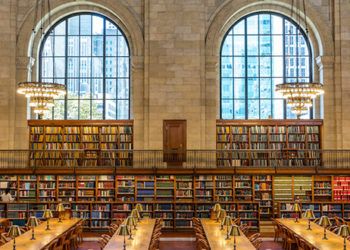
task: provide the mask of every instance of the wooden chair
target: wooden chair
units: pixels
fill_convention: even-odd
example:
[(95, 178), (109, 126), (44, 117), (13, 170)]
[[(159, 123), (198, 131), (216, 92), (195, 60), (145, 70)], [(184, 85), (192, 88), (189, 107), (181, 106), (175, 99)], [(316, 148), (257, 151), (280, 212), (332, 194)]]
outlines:
[(68, 231), (65, 235), (65, 237), (63, 243), (63, 249), (66, 250), (72, 250), (76, 248), (72, 248), (72, 244), (73, 238), (72, 238), (74, 230), (75, 229), (72, 229)]
[(210, 248), (208, 243), (204, 240), (200, 239), (201, 240), (198, 240), (197, 244), (197, 248), (195, 249), (200, 250), (209, 250)]
[(60, 239), (55, 239), (48, 244), (50, 245), (48, 245), (43, 249), (46, 250), (54, 250), (54, 246), (56, 245), (59, 240)]
[(56, 242), (55, 240), (55, 244), (53, 244), (50, 250), (64, 250), (64, 247), (65, 235), (62, 235)]
[(275, 221), (274, 228), (274, 241), (277, 242), (278, 242), (279, 238), (282, 236), (282, 232), (281, 227), (279, 223)]

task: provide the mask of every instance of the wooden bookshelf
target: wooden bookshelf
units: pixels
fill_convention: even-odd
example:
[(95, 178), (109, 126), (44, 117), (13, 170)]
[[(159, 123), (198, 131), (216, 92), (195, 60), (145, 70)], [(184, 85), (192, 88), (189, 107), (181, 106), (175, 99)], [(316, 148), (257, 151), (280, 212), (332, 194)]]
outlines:
[[(119, 150), (133, 150), (133, 121), (129, 120), (121, 121), (98, 121), (92, 120), (90, 121), (70, 120), (59, 121), (55, 120), (28, 120), (30, 149), (33, 150), (30, 155), (30, 161), (32, 166), (66, 166), (70, 167), (75, 166), (99, 166), (132, 166), (132, 152), (108, 151), (112, 149)], [(65, 151), (56, 152), (59, 149), (64, 149)], [(82, 151), (69, 152), (74, 149)]]
[[(313, 152), (309, 152), (306, 150), (313, 150), (322, 149), (321, 140), (322, 120), (217, 120), (216, 131), (216, 149), (224, 151), (217, 153), (217, 162), (218, 166), (230, 167), (231, 166), (239, 167), (250, 166), (260, 167), (275, 166), (315, 166), (320, 165), (320, 154)], [(269, 154), (268, 152), (253, 152), (249, 153), (243, 151), (248, 149), (255, 150), (279, 150), (280, 153)]]

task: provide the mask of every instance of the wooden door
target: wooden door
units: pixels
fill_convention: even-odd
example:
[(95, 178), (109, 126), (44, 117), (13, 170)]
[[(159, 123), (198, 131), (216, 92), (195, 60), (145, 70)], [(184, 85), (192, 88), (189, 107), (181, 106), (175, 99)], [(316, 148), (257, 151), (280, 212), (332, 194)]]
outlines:
[(186, 120), (164, 120), (163, 125), (163, 141), (164, 161), (167, 162), (168, 166), (182, 166), (182, 163), (186, 161)]

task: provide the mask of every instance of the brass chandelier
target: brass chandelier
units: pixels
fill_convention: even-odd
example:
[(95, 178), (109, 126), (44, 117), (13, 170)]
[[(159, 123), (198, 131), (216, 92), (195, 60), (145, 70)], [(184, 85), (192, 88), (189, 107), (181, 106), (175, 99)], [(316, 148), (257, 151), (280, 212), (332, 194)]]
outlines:
[[(295, 113), (300, 120), (301, 115), (306, 114), (309, 110), (310, 107), (312, 107), (314, 98), (324, 93), (323, 84), (315, 82), (298, 82), (299, 75), (296, 76), (297, 82), (289, 82), (278, 84), (276, 86), (276, 92), (280, 93), (286, 100), (287, 106), (291, 106), (291, 112)], [(306, 16), (305, 0), (302, 0), (306, 36), (308, 36), (308, 29), (307, 25)], [(297, 32), (297, 38), (299, 41), (299, 35), (301, 35), (300, 29), (301, 25), (300, 14), (300, 7), (299, 10), (299, 22), (297, 22), (298, 27)], [(292, 0), (291, 11), (291, 17), (293, 17), (294, 9), (294, 0)], [(297, 67), (299, 67), (299, 63), (297, 63)], [(295, 0), (298, 2), (300, 0)], [(297, 44), (300, 46), (300, 43)], [(294, 11), (297, 12), (297, 10)], [(299, 46), (298, 49), (299, 52)]]
[[(62, 95), (66, 95), (66, 87), (64, 84), (49, 82), (42, 82), (29, 81), (18, 83), (17, 88), (17, 93), (25, 95), (29, 100), (29, 105), (33, 110), (34, 113), (39, 115), (39, 120), (45, 112), (49, 111), (50, 108), (54, 106), (54, 99)], [(41, 36), (45, 35), (44, 34), (43, 29), (44, 20), (43, 22), (43, 13), (45, 9), (45, 0), (42, 0), (39, 7), (39, 0), (36, 0), (35, 12), (32, 32), (34, 37), (36, 32), (35, 29), (39, 9), (40, 9), (41, 15), (40, 26)], [(50, 8), (50, 0), (47, 0), (48, 18), (48, 25), (50, 26), (51, 23), (50, 18), (51, 11)]]

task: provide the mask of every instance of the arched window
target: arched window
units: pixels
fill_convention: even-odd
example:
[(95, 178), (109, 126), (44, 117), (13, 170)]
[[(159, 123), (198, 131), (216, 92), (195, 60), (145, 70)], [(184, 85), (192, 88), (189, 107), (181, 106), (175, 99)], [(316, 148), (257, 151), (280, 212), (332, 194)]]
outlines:
[(123, 33), (114, 22), (98, 14), (83, 13), (67, 16), (54, 25), (43, 40), (40, 50), (40, 59), (39, 80), (45, 82), (55, 82), (67, 84), (67, 95), (56, 100), (51, 112), (43, 117), (49, 119), (130, 119), (130, 59), (128, 43)]
[[(222, 43), (221, 52), (221, 89), (220, 93), (221, 97), (221, 119), (266, 119), (271, 118), (276, 119), (297, 118), (286, 105), (285, 101), (275, 91), (275, 86), (280, 83), (285, 82), (296, 82), (298, 77), (299, 82), (312, 81), (312, 65), (310, 44), (301, 28), (292, 20), (279, 14), (262, 12), (249, 15), (244, 17), (234, 24), (227, 33)], [(302, 118), (311, 118), (311, 111)]]

